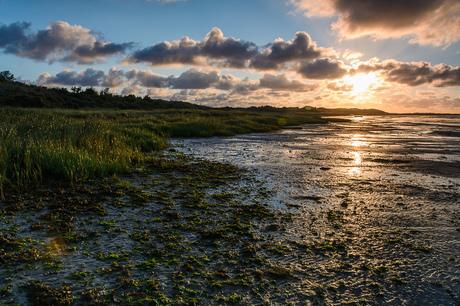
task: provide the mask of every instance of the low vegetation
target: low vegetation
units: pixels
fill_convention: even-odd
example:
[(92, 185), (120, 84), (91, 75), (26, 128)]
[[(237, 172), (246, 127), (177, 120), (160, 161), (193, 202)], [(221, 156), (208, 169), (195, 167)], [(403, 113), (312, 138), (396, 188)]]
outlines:
[(108, 89), (98, 92), (91, 87), (85, 89), (74, 87), (69, 90), (65, 88), (48, 88), (17, 82), (10, 71), (2, 71), (0, 75), (0, 196), (1, 199), (5, 188), (26, 188), (47, 178), (59, 178), (71, 183), (80, 182), (92, 177), (125, 172), (135, 167), (141, 167), (150, 155), (146, 154), (166, 148), (168, 137), (200, 137), (223, 136), (255, 132), (269, 132), (287, 125), (297, 125), (311, 123), (326, 123), (330, 121), (311, 114), (305, 109), (289, 108), (260, 107), (247, 109), (214, 109), (185, 102), (153, 99), (147, 96), (141, 98), (133, 95), (123, 96), (110, 93)]
[(311, 123), (328, 123), (326, 119), (298, 114), (283, 114), (261, 113), (214, 110), (154, 110), (148, 111), (126, 110), (85, 110), (2, 108), (0, 114), (0, 191), (7, 187), (26, 188), (47, 178), (58, 178), (73, 182), (83, 181), (92, 177), (125, 172), (135, 167), (140, 167), (150, 155), (146, 154), (166, 148), (168, 137), (197, 137), (226, 136), (254, 132), (269, 132), (280, 128), (285, 125), (295, 125)]

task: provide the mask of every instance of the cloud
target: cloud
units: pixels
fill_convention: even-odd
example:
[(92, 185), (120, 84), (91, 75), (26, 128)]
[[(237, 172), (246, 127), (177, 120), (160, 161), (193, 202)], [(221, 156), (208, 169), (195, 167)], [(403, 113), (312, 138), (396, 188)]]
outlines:
[(315, 84), (307, 84), (301, 81), (297, 80), (292, 80), (285, 74), (271, 75), (273, 74), (264, 74), (262, 78), (259, 79), (260, 87), (263, 88), (268, 88), (277, 91), (281, 90), (284, 91), (291, 91), (304, 92), (316, 90), (318, 86)]
[(127, 79), (131, 81), (139, 84), (144, 87), (151, 88), (165, 88), (169, 87), (168, 82), (167, 83), (168, 78), (159, 74), (154, 73), (150, 70), (144, 71), (140, 71), (136, 69), (130, 69), (125, 75)]
[(419, 91), (418, 91), (415, 93), (419, 96), (434, 97), (436, 96), (436, 92), (431, 90), (432, 91), (421, 90)]
[(124, 87), (121, 92), (122, 95), (139, 95), (143, 90), (143, 88), (139, 85), (135, 84), (131, 84), (129, 85)]
[(275, 70), (279, 70), (285, 63), (295, 61), (313, 59), (319, 57), (321, 54), (321, 50), (317, 48), (316, 43), (312, 41), (311, 36), (307, 33), (302, 31), (295, 34), (294, 40), (287, 42), (279, 38), (266, 49), (254, 56), (251, 60), (250, 67), (256, 69), (263, 70), (267, 70), (271, 69)]
[(412, 37), (411, 42), (423, 44), (448, 45), (460, 39), (460, 24), (459, 20), (460, 4), (459, 0), (389, 0), (385, 1), (377, 0), (327, 0), (323, 1), (309, 0), (291, 0), (290, 3), (305, 13), (308, 17), (319, 16), (338, 16), (338, 21), (331, 26), (338, 31), (340, 37), (346, 39), (369, 35), (375, 38), (403, 37), (408, 35)]
[(51, 85), (78, 86), (99, 86), (105, 78), (105, 73), (101, 70), (96, 70), (89, 68), (85, 70), (80, 72), (65, 70), (53, 76), (48, 73), (41, 73), (37, 81), (38, 85)]
[(447, 113), (445, 112), (458, 113), (460, 110), (460, 98), (454, 98), (446, 96), (438, 97), (414, 98), (408, 95), (404, 94), (396, 94), (381, 99), (381, 103), (383, 107), (391, 111), (402, 112), (436, 112)]
[(349, 92), (353, 90), (353, 85), (351, 84), (346, 83), (342, 82), (331, 82), (327, 84), (327, 89), (334, 91), (345, 92)]
[(213, 70), (202, 70), (195, 68), (190, 68), (177, 76), (166, 76), (155, 73), (150, 70), (139, 70), (135, 68), (125, 72), (114, 67), (113, 66), (106, 75), (102, 70), (87, 69), (79, 72), (69, 70), (65, 70), (53, 76), (48, 73), (42, 73), (36, 82), (37, 84), (47, 86), (91, 86), (98, 87), (121, 88), (121, 94), (133, 94), (137, 89), (137, 94), (144, 91), (149, 92), (154, 92), (161, 89), (165, 89), (169, 90), (174, 94), (180, 91), (187, 92), (187, 96), (191, 93), (203, 93), (203, 91), (214, 90), (221, 98), (224, 93), (228, 95), (242, 95), (246, 96), (251, 95), (256, 92), (263, 92), (267, 94), (275, 92), (284, 92), (288, 93), (301, 92), (309, 92), (318, 89), (318, 85), (305, 82), (301, 80), (291, 79), (285, 74), (271, 75), (273, 74), (265, 74), (260, 79), (240, 78), (234, 76), (230, 74), (221, 75), (219, 71)]
[(127, 43), (117, 44), (106, 41), (102, 41), (90, 30), (77, 25), (73, 26), (65, 22), (59, 21), (53, 23), (44, 30), (30, 33), (30, 23), (16, 23), (0, 26), (0, 48), (5, 53), (13, 54), (20, 57), (29, 58), (38, 61), (45, 61), (52, 62), (57, 61), (70, 62), (74, 62), (78, 64), (90, 64), (104, 61), (106, 57), (122, 53), (132, 46), (132, 43)]
[(244, 78), (235, 84), (231, 92), (235, 94), (247, 96), (260, 89), (258, 81), (247, 78)]
[(363, 53), (354, 51), (348, 49), (343, 52), (342, 57), (348, 60), (356, 60), (360, 58), (364, 55)]
[(129, 70), (125, 76), (133, 82), (149, 88), (158, 88), (181, 89), (187, 90), (206, 89), (212, 88), (227, 91), (244, 92), (258, 90), (258, 82), (247, 78), (241, 79), (229, 74), (225, 75), (221, 75), (218, 71), (212, 71), (200, 70), (196, 68), (189, 68), (178, 76), (170, 76), (168, 77), (153, 73), (149, 70), (145, 71), (139, 71), (136, 69)]
[(391, 82), (408, 85), (412, 87), (424, 85), (428, 85), (434, 87), (445, 87), (460, 86), (460, 67), (454, 67), (443, 64), (433, 66), (429, 63), (425, 62), (415, 62), (409, 63), (403, 62), (399, 62), (395, 60), (386, 60), (381, 63), (374, 59), (367, 62), (362, 63), (354, 70), (350, 73), (357, 73), (361, 72), (365, 73), (373, 71), (378, 72), (387, 82)]
[(169, 83), (171, 88), (178, 89), (204, 89), (208, 88), (213, 87), (218, 83), (220, 78), (220, 74), (216, 71), (206, 72), (195, 69), (188, 69), (178, 77), (172, 77), (168, 78)]
[(21, 22), (17, 22), (9, 25), (3, 25), (5, 24), (0, 25), (0, 48), (3, 48), (6, 53), (13, 53), (15, 50), (15, 45), (19, 42), (26, 40), (26, 36), (25, 32), (30, 28), (31, 24), (25, 22), (19, 23)]
[(222, 31), (217, 28), (213, 28), (213, 30), (209, 32), (204, 40), (200, 43), (202, 54), (212, 59), (224, 60), (224, 66), (239, 68), (244, 68), (247, 60), (254, 56), (257, 52), (257, 46), (253, 43), (244, 41), (237, 39), (224, 37)]
[[(426, 78), (430, 76), (434, 79), (438, 76), (452, 71), (453, 67), (431, 66), (423, 63), (379, 62), (374, 58), (366, 67), (367, 71), (373, 71), (378, 75), (385, 78), (385, 74), (391, 72), (395, 82), (402, 83), (383, 83), (386, 87), (381, 90), (374, 90), (366, 95), (366, 99), (358, 101), (354, 95), (348, 93), (353, 91), (353, 86), (341, 80), (312, 83), (303, 80), (290, 77), (286, 74), (264, 74), (260, 79), (239, 78), (230, 74), (221, 75), (219, 71), (191, 68), (177, 76), (168, 76), (157, 74), (149, 70), (130, 69), (126, 72), (113, 67), (106, 73), (101, 70), (88, 69), (78, 72), (65, 70), (53, 76), (48, 73), (42, 73), (36, 83), (40, 85), (51, 86), (87, 86), (117, 88), (116, 92), (126, 95), (132, 94), (142, 96), (146, 94), (159, 98), (184, 101), (211, 106), (239, 106), (244, 107), (266, 105), (289, 106), (300, 106), (308, 104), (329, 107), (369, 107), (378, 108), (389, 111), (402, 112), (426, 111), (435, 112), (460, 112), (460, 98), (447, 96), (447, 89), (437, 89), (428, 90), (422, 86), (415, 97), (411, 97), (412, 89), (401, 81), (403, 74), (410, 75), (415, 73), (411, 70), (416, 68), (427, 69)], [(348, 71), (350, 75), (360, 72), (355, 69)], [(339, 62), (329, 61), (327, 65), (342, 64)], [(319, 66), (318, 61), (310, 62), (315, 67)], [(324, 88), (320, 88), (323, 84), (327, 84)]]
[(202, 41), (197, 41), (193, 40), (186, 36), (178, 40), (170, 42), (166, 41), (157, 43), (152, 46), (139, 50), (128, 56), (123, 61), (124, 64), (146, 63), (151, 66), (171, 65), (178, 64), (183, 65), (212, 66), (222, 68), (228, 68), (241, 69), (250, 68), (258, 70), (279, 70), (285, 68), (285, 64), (290, 63), (318, 58), (324, 53), (331, 51), (323, 48), (318, 48), (316, 44), (306, 32), (297, 32), (294, 39), (290, 41), (285, 41), (279, 38), (262, 51), (253, 43), (239, 39), (225, 37), (219, 28), (213, 28)]
[(157, 74), (149, 70), (145, 71), (140, 71), (136, 69), (132, 69), (126, 73), (126, 77), (133, 82), (148, 88), (160, 88), (183, 89), (201, 89), (212, 88), (217, 86), (221, 78), (220, 74), (216, 71), (201, 71), (195, 68), (189, 68), (179, 76), (169, 76), (169, 77)]
[(244, 68), (247, 60), (248, 60), (257, 53), (257, 48), (255, 44), (237, 39), (224, 37), (222, 31), (217, 28), (213, 28), (202, 41), (195, 41), (186, 36), (177, 41), (167, 42), (160, 42), (150, 47), (135, 52), (130, 56), (126, 57), (124, 63), (146, 63), (153, 66), (176, 64), (193, 65), (200, 65), (204, 64), (205, 60), (216, 61), (214, 64), (221, 67)]
[(168, 42), (161, 42), (147, 48), (135, 52), (130, 56), (125, 58), (124, 62), (132, 64), (135, 63), (147, 63), (151, 66), (155, 66), (173, 64), (183, 64), (187, 65), (192, 64), (199, 64), (199, 49), (196, 45), (199, 43), (186, 37), (184, 37), (178, 41)]
[(107, 74), (101, 84), (102, 87), (115, 88), (116, 88), (122, 85), (126, 82), (124, 79), (124, 71), (116, 69), (116, 67), (112, 67)]
[(295, 68), (297, 72), (301, 74), (304, 78), (311, 79), (339, 79), (347, 74), (347, 69), (342, 61), (332, 60), (327, 58), (323, 58), (312, 61), (305, 61), (301, 63)]

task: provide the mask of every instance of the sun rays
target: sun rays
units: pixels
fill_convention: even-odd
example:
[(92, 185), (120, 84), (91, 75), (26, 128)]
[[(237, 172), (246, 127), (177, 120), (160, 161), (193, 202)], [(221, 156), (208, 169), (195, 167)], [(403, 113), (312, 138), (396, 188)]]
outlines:
[(367, 74), (361, 73), (351, 76), (347, 76), (343, 78), (343, 81), (347, 84), (353, 85), (353, 89), (349, 92), (356, 95), (364, 93), (369, 91), (372, 85), (378, 82), (378, 80), (376, 76), (376, 74), (371, 72)]

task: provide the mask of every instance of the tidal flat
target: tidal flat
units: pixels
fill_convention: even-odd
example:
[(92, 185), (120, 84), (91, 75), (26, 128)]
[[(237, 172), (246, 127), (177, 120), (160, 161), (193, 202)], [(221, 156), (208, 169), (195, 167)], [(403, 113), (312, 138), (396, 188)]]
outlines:
[[(344, 218), (344, 223), (336, 225), (350, 235), (346, 239), (349, 253), (364, 254), (371, 252), (374, 257), (365, 256), (370, 263), (393, 269), (402, 276), (387, 274), (388, 278), (405, 285), (391, 290), (386, 289), (380, 300), (370, 298), (364, 291), (365, 279), (354, 271), (348, 276), (356, 295), (342, 295), (342, 301), (323, 301), (324, 304), (340, 304), (363, 296), (362, 304), (419, 305), (458, 305), (459, 294), (460, 212), (460, 133), (459, 116), (398, 116), (346, 117), (351, 121), (318, 125), (303, 126), (303, 129), (287, 129), (271, 134), (254, 134), (210, 140), (187, 139), (174, 142), (180, 150), (197, 157), (213, 161), (226, 161), (245, 169), (264, 182), (266, 187), (275, 192), (269, 203), (277, 208), (295, 214), (299, 229), (290, 231), (291, 238), (303, 239), (312, 236), (307, 222), (301, 223), (313, 214), (328, 214), (334, 221), (336, 212)], [(325, 228), (313, 230), (313, 234), (325, 239), (335, 232)], [(420, 259), (413, 258), (407, 250), (425, 253)]]
[[(364, 124), (357, 121), (323, 126), (309, 126), (299, 130), (286, 130), (272, 134), (255, 134), (223, 138), (171, 140), (171, 149), (156, 153), (142, 166), (129, 173), (72, 183), (50, 182), (26, 192), (9, 193), (1, 202), (0, 221), (0, 304), (65, 305), (127, 304), (134, 305), (458, 305), (460, 296), (459, 263), (460, 224), (457, 146), (448, 147), (437, 157), (433, 151), (422, 150), (423, 158), (406, 155), (412, 151), (381, 135), (381, 128), (363, 129), (377, 123)], [(346, 134), (355, 128), (359, 133), (354, 146), (336, 141), (353, 138)], [(386, 142), (367, 146), (364, 135), (377, 135)], [(408, 144), (419, 143), (420, 138), (411, 142), (399, 135)], [(386, 130), (392, 135), (398, 133), (396, 129)]]

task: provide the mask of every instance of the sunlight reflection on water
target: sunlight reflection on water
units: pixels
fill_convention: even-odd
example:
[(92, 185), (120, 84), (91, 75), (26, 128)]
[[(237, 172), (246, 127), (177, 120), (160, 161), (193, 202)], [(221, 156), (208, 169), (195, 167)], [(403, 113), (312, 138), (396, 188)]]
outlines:
[(349, 145), (355, 147), (360, 147), (369, 146), (369, 142), (367, 141), (365, 141), (365, 136), (363, 135), (352, 135), (350, 141), (349, 140)]
[[(408, 181), (415, 185), (425, 186), (428, 180), (434, 182), (429, 187), (442, 189), (442, 186), (460, 183), (460, 178), (429, 175), (439, 164), (432, 167), (428, 162), (460, 162), (460, 137), (440, 137), (432, 132), (448, 127), (452, 130), (459, 129), (454, 124), (458, 118), (444, 118), (432, 119), (428, 117), (363, 117), (358, 120), (354, 117), (350, 123), (334, 123), (326, 125), (306, 125), (303, 129), (283, 130), (269, 134), (255, 134), (205, 139), (186, 139), (173, 141), (181, 146), (183, 151), (205, 159), (230, 163), (248, 169), (278, 192), (277, 200), (281, 205), (298, 196), (315, 196), (319, 194), (323, 197), (322, 207), (336, 204), (335, 189), (357, 179), (365, 181), (383, 180), (391, 182)], [(415, 165), (422, 165), (424, 173), (416, 170)], [(412, 163), (423, 158), (424, 163)], [(431, 160), (424, 161), (429, 153)]]
[(347, 173), (351, 176), (360, 176), (358, 175), (362, 174), (362, 172), (360, 168), (358, 167), (351, 167), (348, 171)]
[(362, 162), (362, 157), (360, 153), (356, 152), (351, 152), (352, 155), (354, 155), (354, 164), (356, 165), (360, 165)]
[[(313, 236), (308, 238), (316, 242), (319, 236), (333, 241), (334, 234), (340, 231), (335, 228), (331, 233), (319, 224), (319, 230), (314, 232), (310, 229), (320, 214), (341, 211), (352, 231), (347, 231), (346, 242), (351, 254), (364, 254), (358, 249), (374, 251), (365, 261), (375, 267), (385, 262), (398, 262), (407, 242), (410, 254), (410, 268), (399, 264), (391, 268), (392, 273), (400, 267), (406, 279), (412, 278), (405, 286), (416, 284), (409, 292), (418, 292), (425, 297), (435, 291), (430, 291), (434, 286), (421, 290), (418, 281), (425, 286), (427, 279), (446, 283), (458, 293), (458, 263), (451, 259), (458, 258), (459, 246), (458, 225), (457, 221), (460, 187), (460, 117), (400, 117), (396, 116), (376, 117), (349, 118), (352, 122), (304, 126), (303, 129), (283, 130), (269, 134), (255, 134), (206, 139), (184, 139), (175, 141), (179, 151), (209, 160), (230, 163), (244, 168), (268, 189), (275, 192), (264, 201), (273, 208), (287, 211), (299, 218), (299, 229), (285, 231), (291, 238), (309, 236), (309, 229)], [(417, 262), (412, 246), (428, 245), (436, 249), (436, 254)], [(402, 243), (390, 242), (381, 238), (384, 233), (399, 233)], [(401, 300), (390, 300), (394, 297), (386, 293), (388, 304), (402, 305)], [(408, 303), (412, 305), (426, 305), (430, 303)], [(376, 255), (383, 257), (372, 263)], [(433, 273), (442, 263), (443, 269)], [(353, 283), (357, 280), (354, 273), (351, 277)], [(438, 292), (445, 292), (444, 287)]]

